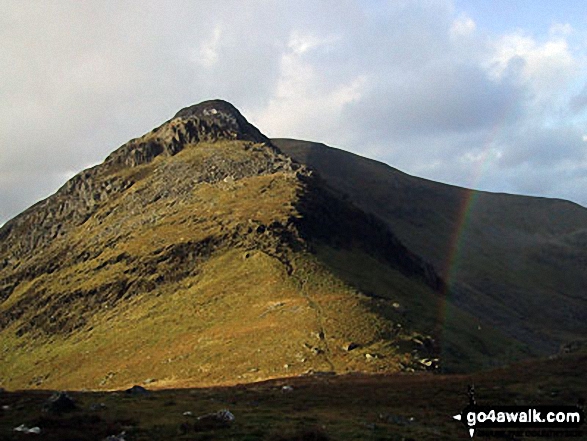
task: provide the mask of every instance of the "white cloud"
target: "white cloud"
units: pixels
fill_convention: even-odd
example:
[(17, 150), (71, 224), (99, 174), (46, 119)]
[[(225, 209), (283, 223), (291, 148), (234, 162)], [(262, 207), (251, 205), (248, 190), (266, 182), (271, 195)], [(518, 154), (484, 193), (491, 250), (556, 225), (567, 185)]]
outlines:
[(494, 45), (493, 53), (488, 64), (491, 73), (495, 78), (500, 79), (507, 75), (519, 75), (519, 79), (530, 85), (533, 89), (542, 94), (551, 94), (561, 87), (567, 87), (569, 81), (578, 71), (578, 62), (570, 51), (566, 40), (561, 36), (555, 36), (543, 43), (538, 43), (534, 38), (519, 33), (500, 37)]
[(552, 37), (561, 36), (566, 37), (572, 35), (574, 31), (573, 27), (568, 23), (555, 23), (550, 27), (549, 31), (549, 35)]
[(338, 36), (330, 35), (321, 38), (315, 35), (302, 33), (297, 30), (294, 30), (291, 35), (288, 44), (289, 49), (296, 55), (301, 55), (311, 50), (322, 47), (331, 47), (339, 38)]
[(288, 51), (282, 55), (279, 76), (273, 96), (262, 110), (252, 113), (251, 120), (260, 127), (266, 127), (266, 132), (269, 136), (280, 137), (298, 137), (336, 143), (342, 141), (336, 134), (340, 116), (345, 106), (361, 98), (367, 78), (363, 75), (358, 75), (343, 83), (328, 84), (327, 75), (316, 68), (304, 55), (309, 51), (330, 46), (337, 38), (302, 37), (295, 30), (289, 40)]
[(204, 41), (203, 41), (193, 59), (193, 61), (207, 68), (214, 66), (218, 62), (219, 56), (219, 45), (222, 32), (221, 28), (218, 26), (214, 28), (214, 29), (211, 35)]
[(467, 37), (471, 35), (475, 32), (476, 26), (475, 22), (470, 17), (463, 13), (453, 21), (450, 30), (450, 35), (452, 39), (458, 39), (462, 37)]

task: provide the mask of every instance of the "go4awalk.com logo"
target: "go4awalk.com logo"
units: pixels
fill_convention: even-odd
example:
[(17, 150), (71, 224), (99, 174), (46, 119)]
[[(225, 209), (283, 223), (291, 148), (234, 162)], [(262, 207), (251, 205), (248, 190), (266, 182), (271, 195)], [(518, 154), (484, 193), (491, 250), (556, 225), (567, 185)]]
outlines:
[(554, 437), (561, 436), (580, 436), (584, 433), (579, 429), (585, 420), (585, 415), (581, 406), (549, 406), (545, 405), (531, 406), (501, 406), (477, 405), (474, 396), (474, 389), (470, 386), (469, 391), (470, 403), (461, 413), (453, 416), (454, 420), (462, 421), (472, 438), (476, 434), (487, 436), (503, 436), (505, 432), (512, 431), (512, 434), (520, 435), (523, 430), (525, 435), (550, 436)]

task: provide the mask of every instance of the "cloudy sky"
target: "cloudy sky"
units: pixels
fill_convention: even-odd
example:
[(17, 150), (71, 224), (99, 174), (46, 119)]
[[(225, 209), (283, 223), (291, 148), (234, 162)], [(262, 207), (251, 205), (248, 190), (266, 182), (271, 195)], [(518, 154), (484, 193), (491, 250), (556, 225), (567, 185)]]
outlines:
[(228, 99), (267, 136), (314, 140), (377, 159), (409, 173), (447, 183), (493, 191), (565, 198), (587, 206), (587, 9), (581, 1), (565, 0), (344, 1), (194, 0), (152, 1), (3, 0), (0, 6), (0, 224), (58, 188), (73, 174), (104, 159), (113, 149), (170, 118), (180, 108), (210, 98)]

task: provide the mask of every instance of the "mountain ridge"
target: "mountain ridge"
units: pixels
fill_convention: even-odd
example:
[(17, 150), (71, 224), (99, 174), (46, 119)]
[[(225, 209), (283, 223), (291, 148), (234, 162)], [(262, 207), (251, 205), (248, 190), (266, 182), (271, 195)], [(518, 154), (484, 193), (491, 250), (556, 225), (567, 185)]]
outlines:
[[(435, 357), (433, 324), (394, 327), (390, 314), (400, 317), (386, 297), (375, 301), (331, 271), (327, 261), (342, 262), (349, 257), (377, 261), (394, 281), (401, 281), (405, 293), (419, 291), (432, 299), (442, 283), (435, 271), (416, 255), (408, 251), (382, 223), (343, 200), (312, 171), (283, 154), (244, 123), (212, 112), (218, 103), (210, 102), (184, 111), (152, 131), (119, 147), (101, 164), (79, 173), (50, 197), (27, 210), (0, 229), (0, 335), (3, 341), (0, 383), (4, 387), (66, 387), (107, 388), (157, 377), (160, 385), (189, 381), (195, 384), (214, 384), (246, 378), (263, 379), (318, 370), (394, 371), (427, 368), (419, 360)], [(159, 361), (152, 366), (139, 363), (140, 356)], [(250, 354), (265, 353), (265, 359)]]
[[(155, 129), (118, 147), (101, 164), (79, 173), (55, 193), (5, 224), (0, 230), (0, 336), (3, 340), (0, 387), (114, 388), (155, 378), (158, 387), (234, 383), (317, 372), (392, 372), (426, 370), (464, 371), (490, 367), (525, 358), (537, 350), (528, 342), (495, 320), (487, 320), (457, 296), (455, 301), (433, 254), (437, 226), (425, 235), (422, 231), (429, 213), (414, 204), (414, 194), (396, 195), (412, 202), (395, 207), (376, 197), (384, 190), (354, 193), (357, 177), (378, 176), (351, 169), (341, 171), (352, 187), (346, 188), (312, 160), (296, 160), (296, 152), (278, 140), (268, 140), (229, 103), (213, 100), (187, 107)], [(394, 175), (392, 189), (401, 188), (401, 179)], [(328, 157), (332, 167), (340, 165), (339, 157)], [(389, 222), (391, 217), (409, 222)], [(384, 211), (373, 210), (372, 202)]]
[[(587, 209), (575, 203), (562, 200), (476, 191), (411, 176), (384, 164), (317, 143), (296, 140), (274, 139), (274, 143), (284, 152), (317, 171), (331, 185), (364, 210), (382, 219), (409, 248), (429, 262), (451, 285), (452, 297), (457, 303), (476, 316), (484, 317), (512, 335), (533, 346), (538, 353), (543, 355), (555, 353), (561, 345), (585, 335), (584, 321), (587, 302), (582, 286), (587, 286), (587, 272), (582, 262), (587, 262), (584, 244), (587, 236)], [(474, 201), (468, 205), (466, 228), (461, 230), (464, 220), (463, 208), (466, 201)], [(449, 261), (457, 246), (460, 253), (456, 256), (456, 264)]]

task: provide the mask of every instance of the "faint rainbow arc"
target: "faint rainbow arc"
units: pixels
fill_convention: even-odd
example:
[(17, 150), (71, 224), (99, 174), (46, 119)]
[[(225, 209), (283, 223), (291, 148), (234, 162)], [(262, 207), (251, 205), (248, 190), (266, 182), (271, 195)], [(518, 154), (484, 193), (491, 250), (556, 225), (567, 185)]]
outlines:
[(506, 104), (497, 123), (493, 127), (486, 137), (477, 169), (472, 175), (468, 187), (462, 189), (463, 195), (457, 213), (455, 225), (449, 241), (448, 251), (444, 266), (441, 271), (445, 284), (441, 297), (437, 325), (437, 334), (440, 338), (441, 364), (444, 347), (443, 343), (448, 313), (449, 296), (455, 281), (459, 263), (461, 259), (466, 231), (479, 195), (479, 191), (474, 190), (493, 158), (492, 149), (498, 136), (505, 126), (512, 109), (513, 100), (509, 100)]

